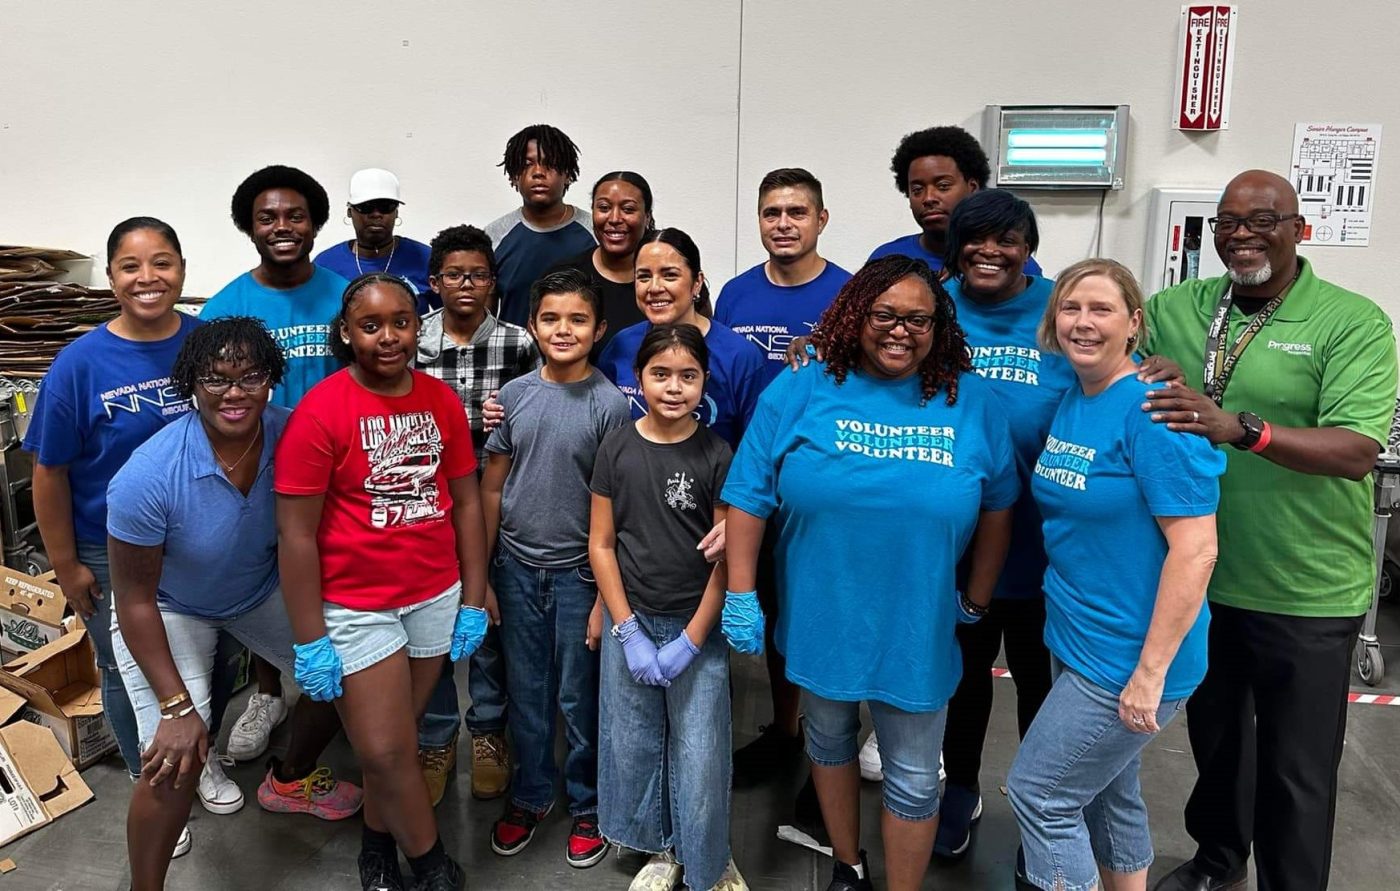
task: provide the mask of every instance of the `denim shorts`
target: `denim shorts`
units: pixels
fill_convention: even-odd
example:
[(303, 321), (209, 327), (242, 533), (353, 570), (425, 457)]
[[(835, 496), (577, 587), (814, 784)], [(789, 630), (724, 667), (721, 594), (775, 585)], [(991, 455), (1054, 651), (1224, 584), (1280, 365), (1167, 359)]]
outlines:
[(408, 606), (376, 611), (358, 610), (327, 602), (322, 607), (328, 635), (341, 658), (343, 674), (348, 675), (372, 666), (406, 646), (409, 659), (435, 658), (449, 652), (458, 609), (461, 604), (461, 586), (459, 582), (443, 592)]
[[(1082, 891), (1099, 886), (1099, 867), (1117, 873), (1131, 873), (1147, 868), (1154, 860), (1151, 836), (1139, 781), (1141, 752), (1155, 736), (1125, 728), (1118, 714), (1118, 695), (1087, 680), (1052, 657), (1053, 686), (1018, 750), (1007, 780), (1009, 799), (1019, 824), (1029, 881), (1038, 888)], [(1160, 702), (1155, 718), (1163, 728), (1185, 708), (1185, 698)]]
[[(217, 619), (160, 610), (170, 654), (184, 686), (201, 718), (210, 726), (213, 678), (217, 664), (227, 656), (231, 638), (266, 660), (290, 678), (293, 674), (293, 636), (285, 608), (281, 589), (277, 588), (258, 606), (237, 616)], [(161, 720), (158, 697), (127, 647), (119, 627), (112, 628), (113, 653), (134, 712), (140, 747), (144, 751), (152, 742)]]
[[(946, 722), (947, 707), (931, 712), (908, 712), (883, 702), (870, 700), (868, 705), (878, 738), (884, 775), (883, 802), (885, 809), (898, 818), (911, 821), (924, 821), (936, 815), (939, 808), (939, 759)], [(830, 700), (803, 690), (807, 754), (815, 765), (831, 767), (849, 764), (858, 757), (857, 737), (860, 729), (859, 702)]]

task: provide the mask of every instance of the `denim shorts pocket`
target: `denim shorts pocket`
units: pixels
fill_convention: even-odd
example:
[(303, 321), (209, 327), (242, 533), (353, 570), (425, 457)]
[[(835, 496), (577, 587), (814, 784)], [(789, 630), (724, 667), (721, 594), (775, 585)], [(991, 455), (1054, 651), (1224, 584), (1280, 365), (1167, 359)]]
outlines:
[(596, 580), (590, 564), (584, 564), (575, 568), (575, 573), (580, 581), (589, 586), (596, 587)]
[(491, 566), (498, 569), (504, 566), (508, 557), (507, 553), (504, 548), (498, 545), (495, 552), (490, 561)]

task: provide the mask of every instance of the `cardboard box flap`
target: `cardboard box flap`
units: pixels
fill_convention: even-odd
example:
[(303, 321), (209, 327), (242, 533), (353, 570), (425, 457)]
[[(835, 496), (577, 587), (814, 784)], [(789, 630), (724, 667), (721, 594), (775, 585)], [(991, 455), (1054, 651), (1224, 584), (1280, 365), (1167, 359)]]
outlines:
[(18, 714), (23, 708), (25, 704), (24, 698), (16, 693), (6, 688), (0, 687), (0, 724), (6, 723)]
[(101, 712), (100, 681), (91, 642), (84, 629), (63, 635), (58, 639), (27, 654), (15, 658), (0, 670), (0, 686), (22, 697), (35, 708), (55, 716), (80, 717)]
[(69, 717), (79, 717), (102, 714), (103, 709), (100, 687), (83, 682), (79, 682), (55, 691), (52, 698), (62, 713)]
[(0, 739), (12, 757), (24, 780), (42, 803), (50, 818), (54, 819), (75, 809), (93, 798), (93, 794), (60, 746), (57, 739), (49, 729), (27, 722), (20, 722), (0, 728)]
[[(81, 667), (77, 660), (68, 659), (70, 652), (82, 646), (87, 640), (86, 629), (77, 629), (64, 634), (55, 640), (28, 653), (16, 657), (5, 665), (5, 670), (18, 676), (27, 676), (37, 673), (58, 656), (65, 656), (57, 662), (66, 666), (71, 662), (76, 666)], [(97, 681), (94, 659), (91, 675), (93, 680)], [(93, 659), (90, 642), (87, 648), (88, 659)]]
[(42, 578), (28, 575), (7, 567), (0, 567), (0, 605), (14, 613), (29, 616), (56, 625), (62, 620), (66, 602), (58, 585)]

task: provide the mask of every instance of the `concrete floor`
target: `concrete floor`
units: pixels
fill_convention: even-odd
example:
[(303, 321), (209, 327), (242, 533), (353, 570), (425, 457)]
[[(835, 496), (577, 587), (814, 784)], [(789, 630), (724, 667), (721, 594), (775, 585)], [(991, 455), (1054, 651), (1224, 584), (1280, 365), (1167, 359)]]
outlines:
[[(172, 864), (168, 886), (173, 891), (218, 891), (253, 888), (271, 891), (355, 888), (360, 825), (356, 819), (330, 825), (308, 817), (264, 814), (257, 806), (254, 793), (262, 772), (258, 764), (244, 764), (228, 771), (248, 795), (248, 806), (233, 816), (213, 816), (196, 804), (192, 818), (193, 852)], [(1392, 864), (1400, 844), (1400, 706), (1351, 705), (1347, 745), (1341, 768), (1332, 889), (1396, 888)], [(113, 757), (83, 773), (98, 798), (54, 824), (0, 850), (19, 867), (0, 877), (0, 891), (103, 891), (126, 888), (125, 813), (130, 787), (119, 762)], [(438, 813), (449, 849), (469, 870), (471, 889), (542, 889), (625, 888), (640, 859), (611, 857), (590, 870), (572, 870), (562, 859), (569, 821), (557, 813), (542, 826), (530, 849), (506, 859), (489, 851), (489, 830), (501, 804), (471, 801), (465, 775), (451, 785)], [(797, 765), (767, 786), (734, 793), (733, 840), (736, 861), (752, 887), (766, 891), (825, 889), (830, 873), (830, 860), (775, 838), (777, 823), (788, 821), (792, 798), (804, 775)], [(931, 868), (924, 888), (1010, 889), (1018, 833), (1008, 803), (999, 791), (1015, 749), (1012, 683), (999, 681), (983, 773), (984, 813), (971, 854), (959, 866)], [(1181, 810), (1195, 777), (1183, 719), (1167, 729), (1146, 754), (1142, 776), (1158, 858), (1150, 873), (1153, 881), (1193, 854), (1194, 847), (1181, 826)], [(735, 741), (746, 743), (769, 717), (766, 689), (758, 660), (735, 658)], [(1381, 637), (1393, 673), (1379, 688), (1365, 688), (1354, 678), (1355, 691), (1400, 693), (1400, 602), (1382, 605)], [(883, 875), (876, 824), (879, 786), (866, 783), (863, 798), (866, 839), (878, 888)], [(352, 753), (341, 738), (328, 753), (326, 761), (343, 776), (356, 776)], [(273, 738), (274, 753), (285, 743), (285, 727)]]

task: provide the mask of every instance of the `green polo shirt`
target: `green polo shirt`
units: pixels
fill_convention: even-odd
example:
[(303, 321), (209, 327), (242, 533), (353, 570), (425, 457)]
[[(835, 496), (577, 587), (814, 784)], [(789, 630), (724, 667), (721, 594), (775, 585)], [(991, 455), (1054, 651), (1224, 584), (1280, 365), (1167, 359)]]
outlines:
[[(1293, 472), (1255, 454), (1223, 446), (1228, 460), (1217, 517), (1220, 556), (1208, 590), (1211, 602), (1270, 613), (1318, 617), (1355, 616), (1368, 610), (1376, 567), (1372, 543), (1373, 488), (1370, 478), (1360, 481)], [(1339, 427), (1355, 431), (1385, 445), (1398, 391), (1396, 346), (1390, 318), (1372, 301), (1317, 278), (1305, 259), (1300, 273), (1288, 296), (1238, 360), (1222, 405), (1229, 412), (1252, 411), (1274, 425), (1303, 428)], [(1189, 385), (1201, 390), (1207, 330), (1229, 279), (1191, 280), (1155, 295), (1146, 305), (1148, 336), (1144, 351), (1169, 357), (1184, 369)], [(1231, 312), (1226, 344), (1231, 344), (1250, 319), (1236, 307)]]

